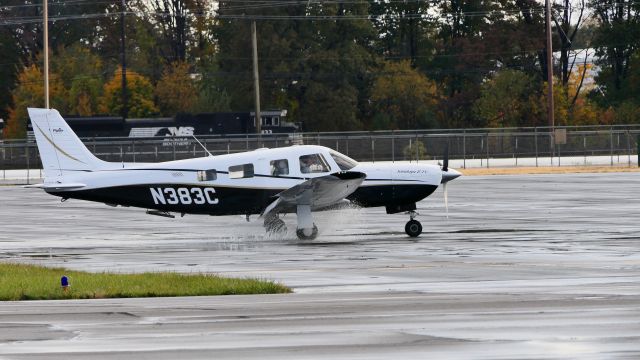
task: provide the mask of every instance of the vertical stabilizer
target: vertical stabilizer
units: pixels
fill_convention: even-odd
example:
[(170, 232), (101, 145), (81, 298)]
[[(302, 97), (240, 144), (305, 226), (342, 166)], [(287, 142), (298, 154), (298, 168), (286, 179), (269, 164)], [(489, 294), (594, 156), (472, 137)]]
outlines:
[(28, 108), (28, 110), (46, 178), (59, 177), (69, 173), (74, 173), (84, 171), (91, 171), (103, 168), (107, 163), (97, 158), (88, 150), (61, 116), (57, 110), (51, 109)]

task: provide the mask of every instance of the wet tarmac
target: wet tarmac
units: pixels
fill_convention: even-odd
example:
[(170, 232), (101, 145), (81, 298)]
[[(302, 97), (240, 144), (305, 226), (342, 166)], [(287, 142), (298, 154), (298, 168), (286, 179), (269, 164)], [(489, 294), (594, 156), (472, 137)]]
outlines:
[[(640, 210), (640, 179), (636, 173), (464, 177), (449, 185), (449, 219), (445, 213), (441, 190), (418, 205), (425, 231), (419, 239), (410, 239), (403, 232), (406, 215), (386, 215), (383, 209), (356, 209), (318, 214), (316, 221), (321, 231), (317, 240), (300, 243), (291, 230), (285, 238), (265, 238), (260, 220), (254, 218), (189, 216), (173, 219), (145, 215), (142, 209), (120, 208), (71, 200), (64, 203), (35, 189), (0, 187), (0, 261), (18, 261), (94, 271), (156, 271), (207, 272), (230, 276), (270, 278), (292, 287), (296, 294), (286, 295), (1, 303), (0, 308), (0, 359), (112, 359), (237, 358), (292, 359), (323, 358), (568, 359), (639, 359), (640, 355), (640, 226), (636, 216)], [(295, 216), (284, 217), (290, 229), (295, 228)]]

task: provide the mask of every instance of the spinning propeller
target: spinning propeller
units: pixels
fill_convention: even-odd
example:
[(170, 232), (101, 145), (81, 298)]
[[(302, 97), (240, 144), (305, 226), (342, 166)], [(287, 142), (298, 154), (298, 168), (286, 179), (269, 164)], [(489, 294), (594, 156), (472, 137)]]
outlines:
[(449, 146), (448, 141), (445, 146), (445, 150), (443, 162), (441, 169), (442, 171), (442, 178), (441, 182), (443, 185), (443, 193), (445, 206), (446, 210), (446, 215), (448, 219), (448, 198), (447, 183), (452, 180), (453, 180), (462, 175), (461, 173), (453, 169), (450, 170), (448, 167), (449, 163)]

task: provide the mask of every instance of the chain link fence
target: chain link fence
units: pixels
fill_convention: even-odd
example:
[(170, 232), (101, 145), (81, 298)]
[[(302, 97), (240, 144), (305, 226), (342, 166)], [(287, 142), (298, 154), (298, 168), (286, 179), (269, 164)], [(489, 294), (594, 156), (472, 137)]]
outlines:
[[(447, 147), (450, 157), (457, 167), (527, 166), (570, 165), (592, 165), (593, 157), (606, 158), (611, 165), (637, 165), (639, 127), (621, 127), (566, 128), (566, 143), (554, 145), (549, 128), (511, 129), (485, 129), (463, 130), (338, 133), (276, 134), (258, 137), (254, 135), (215, 137), (199, 137), (200, 142), (214, 155), (242, 152), (263, 147), (278, 147), (299, 144), (321, 145), (332, 148), (359, 161), (420, 161), (441, 159)], [(131, 163), (167, 161), (206, 156), (205, 150), (192, 138), (173, 137), (157, 138), (100, 138), (82, 139), (86, 146), (98, 157), (106, 161)], [(0, 178), (6, 179), (8, 171), (14, 169), (32, 171), (35, 178), (42, 167), (35, 141), (4, 141), (0, 142)], [(553, 164), (549, 158), (558, 159)]]

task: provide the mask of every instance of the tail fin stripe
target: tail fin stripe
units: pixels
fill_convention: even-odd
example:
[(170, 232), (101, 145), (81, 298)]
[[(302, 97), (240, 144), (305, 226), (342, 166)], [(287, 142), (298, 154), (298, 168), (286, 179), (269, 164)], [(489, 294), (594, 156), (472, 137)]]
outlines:
[(74, 160), (83, 164), (87, 164), (86, 163), (74, 157), (66, 152), (54, 143), (42, 130), (38, 125), (34, 123), (40, 132), (49, 143), (58, 151), (62, 154), (73, 160)]

